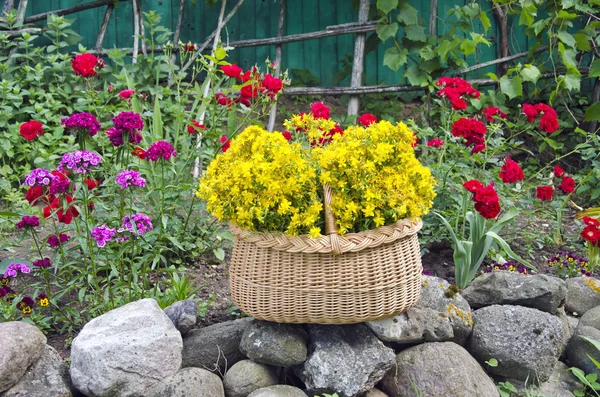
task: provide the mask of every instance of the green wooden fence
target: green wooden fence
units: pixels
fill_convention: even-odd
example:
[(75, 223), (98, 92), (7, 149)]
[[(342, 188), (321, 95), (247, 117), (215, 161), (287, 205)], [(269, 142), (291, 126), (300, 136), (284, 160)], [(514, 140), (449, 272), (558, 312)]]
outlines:
[[(294, 76), (301, 84), (308, 73), (315, 76), (320, 86), (341, 85), (349, 85), (349, 78), (340, 79), (346, 66), (351, 64), (354, 45), (354, 35), (345, 35), (285, 44), (282, 48), (282, 67), (295, 71)], [(292, 0), (286, 2), (287, 6), (284, 22), (284, 35), (321, 30), (328, 26), (357, 21), (358, 11), (351, 0)], [(230, 41), (277, 36), (279, 0), (246, 0), (238, 12), (227, 25), (227, 29), (223, 31), (222, 39)], [(186, 6), (184, 22), (181, 41), (201, 42), (216, 28), (219, 6), (207, 7), (203, 0), (191, 1)], [(132, 47), (133, 17), (131, 1), (122, 1), (115, 9), (103, 43), (103, 48), (122, 47)], [(373, 50), (365, 56), (364, 85), (403, 83), (403, 69), (395, 73), (382, 64), (386, 45), (372, 46)], [(106, 6), (67, 16), (76, 19), (73, 28), (84, 37), (83, 45), (93, 49)], [(273, 45), (238, 49), (231, 52), (231, 61), (237, 63), (245, 69), (255, 64), (261, 65), (267, 57), (274, 59), (275, 50)], [(145, 11), (154, 10), (161, 15), (163, 25), (175, 31), (179, 0), (142, 0), (142, 6)], [(495, 23), (488, 0), (481, 0), (481, 7), (487, 11), (493, 25), (487, 36), (493, 44), (489, 47), (483, 46), (477, 54), (467, 57), (470, 65), (495, 59), (498, 51), (494, 41), (497, 36)], [(27, 16), (77, 5), (90, 0), (45, 0), (28, 2)], [(509, 20), (509, 28), (512, 53), (527, 51), (529, 44), (522, 28), (515, 21)], [(456, 5), (464, 5), (464, 1), (456, 2), (446, 0), (438, 2), (438, 30), (441, 34), (446, 28), (445, 19), (448, 11)], [(409, 0), (419, 12), (419, 16), (425, 21), (429, 21), (430, 1)], [(478, 71), (469, 77), (479, 77), (496, 70), (493, 66)], [(367, 43), (376, 44), (375, 36), (374, 32), (367, 35)], [(228, 1), (228, 10), (234, 6), (235, 1)]]

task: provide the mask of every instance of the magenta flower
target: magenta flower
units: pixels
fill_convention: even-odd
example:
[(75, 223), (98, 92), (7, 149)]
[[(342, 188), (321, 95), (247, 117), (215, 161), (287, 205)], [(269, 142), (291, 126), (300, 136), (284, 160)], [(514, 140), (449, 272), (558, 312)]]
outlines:
[(93, 228), (90, 234), (90, 237), (96, 240), (97, 246), (101, 248), (105, 247), (106, 243), (112, 240), (116, 232), (116, 229), (110, 228), (106, 225), (103, 225), (99, 227)]
[(42, 258), (44, 259), (37, 260), (32, 263), (34, 267), (43, 268), (47, 268), (51, 267), (51, 263), (49, 258)]
[(123, 99), (129, 99), (134, 93), (135, 95), (135, 91), (131, 89), (126, 89), (128, 90), (123, 90), (117, 95)]
[(141, 177), (139, 172), (131, 170), (125, 170), (116, 175), (115, 182), (120, 185), (122, 190), (123, 190), (130, 186), (144, 187), (147, 181), (142, 177)]
[(150, 146), (146, 152), (146, 158), (147, 160), (155, 162), (162, 158), (165, 160), (170, 160), (171, 157), (175, 157), (177, 154), (171, 144), (165, 141), (157, 141), (150, 145)]
[(141, 236), (141, 235), (145, 234), (148, 230), (152, 230), (153, 228), (150, 217), (145, 214), (141, 213), (137, 213), (130, 216), (125, 216), (122, 221), (122, 227), (117, 231), (122, 232), (125, 230), (134, 233), (137, 231), (137, 234)]
[(138, 145), (142, 140), (142, 135), (136, 130), (120, 130), (115, 128), (111, 128), (106, 131), (106, 133), (111, 143), (116, 147), (123, 145), (125, 140), (127, 140), (134, 145)]
[(102, 157), (97, 153), (84, 150), (78, 150), (71, 153), (67, 153), (63, 155), (62, 159), (57, 168), (61, 171), (66, 168), (73, 170), (73, 172), (83, 174), (91, 171), (91, 167), (95, 167), (101, 163)]
[(101, 127), (101, 125), (95, 116), (91, 114), (86, 112), (76, 113), (62, 119), (62, 125), (64, 125), (67, 130), (78, 132), (78, 131), (85, 132), (91, 137), (97, 134)]
[(30, 173), (25, 176), (24, 185), (31, 186), (35, 186), (37, 185), (42, 186), (46, 186), (50, 184), (56, 178), (51, 172), (41, 168), (37, 168)]
[(60, 233), (60, 236), (52, 235), (47, 238), (47, 242), (50, 247), (58, 247), (59, 245), (60, 244), (65, 243), (70, 240), (70, 236), (66, 234)]
[(122, 132), (126, 130), (128, 131), (133, 130), (142, 130), (144, 127), (144, 123), (140, 115), (134, 112), (130, 111), (120, 112), (117, 116), (116, 115), (113, 119), (114, 128)]
[(20, 272), (24, 274), (30, 273), (31, 269), (30, 268), (27, 264), (23, 263), (19, 264), (15, 264), (13, 261), (8, 267), (4, 273), (4, 274), (3, 278), (14, 277), (18, 276), (17, 275), (19, 271)]
[(19, 221), (16, 225), (18, 229), (21, 229), (29, 227), (33, 228), (38, 226), (40, 225), (40, 221), (38, 217), (36, 216), (23, 216), (20, 222)]

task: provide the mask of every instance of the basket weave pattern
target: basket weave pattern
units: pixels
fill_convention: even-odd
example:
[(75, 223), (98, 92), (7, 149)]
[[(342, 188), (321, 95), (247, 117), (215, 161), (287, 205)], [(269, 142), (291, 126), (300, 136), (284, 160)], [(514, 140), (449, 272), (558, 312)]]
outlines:
[(284, 323), (347, 324), (375, 320), (393, 315), (407, 310), (417, 302), (420, 296), (422, 267), (417, 232), (422, 226), (421, 221), (400, 220), (394, 224), (363, 232), (339, 236), (335, 231), (335, 223), (328, 206), (331, 201), (331, 191), (325, 186), (325, 214), (327, 235), (317, 238), (245, 231), (233, 226), (232, 231), (236, 238), (229, 269), (231, 296), (241, 310), (247, 314), (258, 319)]

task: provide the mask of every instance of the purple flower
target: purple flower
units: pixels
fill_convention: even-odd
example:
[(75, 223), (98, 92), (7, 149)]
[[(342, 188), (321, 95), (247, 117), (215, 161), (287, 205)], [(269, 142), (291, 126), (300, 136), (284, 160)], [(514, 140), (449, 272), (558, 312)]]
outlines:
[(131, 170), (125, 170), (116, 175), (115, 182), (120, 185), (122, 190), (123, 190), (130, 186), (144, 187), (147, 181), (142, 177), (141, 177), (139, 172)]
[(101, 127), (101, 125), (95, 116), (91, 114), (86, 112), (76, 113), (62, 119), (62, 125), (64, 125), (66, 129), (70, 130), (86, 132), (91, 137), (97, 134)]
[(25, 176), (24, 185), (31, 186), (42, 185), (46, 186), (50, 184), (56, 178), (51, 172), (41, 168), (37, 168), (30, 173)]
[(50, 247), (58, 247), (60, 243), (61, 244), (66, 242), (70, 240), (70, 236), (66, 234), (60, 233), (60, 236), (52, 235), (47, 238), (47, 242)]
[(23, 216), (20, 222), (19, 221), (16, 225), (18, 229), (22, 229), (28, 227), (34, 228), (40, 225), (40, 221), (38, 217), (36, 216)]
[(154, 162), (158, 161), (161, 157), (165, 160), (169, 160), (171, 157), (175, 157), (177, 154), (171, 144), (165, 141), (157, 141), (150, 145), (150, 146), (146, 152), (146, 159)]
[(42, 258), (44, 259), (37, 260), (32, 263), (33, 265), (34, 266), (40, 268), (47, 268), (51, 267), (51, 263), (49, 258)]
[(136, 130), (122, 130), (114, 128), (111, 128), (106, 131), (106, 133), (111, 143), (116, 147), (120, 146), (124, 144), (124, 136), (131, 144), (136, 145), (140, 143), (142, 139), (142, 135)]
[(84, 150), (78, 150), (71, 153), (64, 154), (60, 163), (57, 168), (61, 172), (65, 167), (74, 171), (72, 172), (83, 174), (91, 171), (91, 168), (96, 166), (101, 163), (102, 157), (97, 153)]
[(112, 240), (116, 232), (116, 229), (110, 228), (106, 225), (103, 225), (99, 227), (93, 228), (90, 234), (90, 237), (95, 239), (97, 243), (97, 246), (101, 248), (105, 247), (106, 243)]
[(24, 273), (22, 274), (30, 273), (31, 270), (28, 265), (24, 263), (19, 264), (15, 264), (14, 262), (9, 265), (4, 274), (3, 278), (13, 277), (17, 277), (18, 272)]
[(122, 221), (122, 228), (118, 230), (121, 232), (127, 230), (133, 233), (137, 232), (140, 236), (144, 234), (149, 230), (152, 230), (153, 228), (150, 217), (145, 214), (141, 213), (135, 213), (131, 217), (125, 216)]
[(142, 130), (144, 127), (144, 123), (140, 115), (132, 111), (126, 111), (120, 113), (113, 118), (113, 122), (115, 129), (122, 131), (127, 130), (127, 131), (134, 130)]

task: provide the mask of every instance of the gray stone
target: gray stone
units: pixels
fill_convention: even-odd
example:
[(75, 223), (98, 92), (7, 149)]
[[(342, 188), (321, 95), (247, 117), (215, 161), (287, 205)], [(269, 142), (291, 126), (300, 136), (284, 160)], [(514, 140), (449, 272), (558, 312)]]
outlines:
[(236, 320), (216, 324), (206, 327), (190, 331), (183, 339), (183, 367), (195, 367), (202, 368), (212, 371), (218, 371), (223, 375), (227, 369), (239, 361), (246, 358), (240, 351), (239, 347), (244, 330), (255, 321), (251, 318), (244, 318)]
[(567, 355), (570, 365), (581, 369), (587, 374), (590, 373), (596, 373), (600, 378), (600, 371), (590, 359), (588, 355), (600, 363), (600, 351), (591, 343), (581, 337), (586, 337), (593, 340), (600, 341), (600, 330), (593, 327), (579, 325), (575, 333), (571, 339), (567, 347)]
[(488, 367), (487, 371), (494, 375), (521, 380), (528, 380), (538, 384), (548, 379), (560, 355), (564, 336), (563, 324), (559, 318), (548, 313), (534, 309), (521, 306), (499, 305), (493, 305), (474, 311), (474, 326), (468, 346), (468, 350), (482, 364), (494, 357), (499, 362), (496, 367)]
[(275, 368), (262, 364), (256, 363), (250, 360), (242, 360), (233, 365), (226, 373), (223, 380), (226, 397), (246, 397), (254, 391), (268, 386), (272, 386), (278, 384), (278, 377)]
[(182, 301), (177, 301), (170, 306), (164, 309), (165, 314), (170, 318), (176, 328), (180, 331), (182, 335), (186, 335), (195, 325), (197, 320), (197, 312), (196, 303), (192, 300), (184, 300)]
[(200, 368), (183, 368), (173, 375), (160, 382), (149, 395), (151, 397), (225, 397), (223, 385), (218, 375)]
[(486, 273), (474, 279), (469, 286), (462, 291), (462, 295), (474, 309), (492, 305), (516, 305), (534, 308), (543, 311), (554, 314), (559, 306), (564, 304), (567, 289), (563, 280), (559, 278), (546, 275), (525, 275), (508, 271), (496, 271)]
[(74, 386), (85, 395), (97, 397), (147, 396), (150, 390), (163, 379), (176, 373), (181, 366), (182, 336), (154, 299), (142, 299), (113, 310), (92, 320), (85, 325), (73, 342), (71, 350), (71, 376)]
[(244, 330), (240, 346), (240, 350), (250, 359), (256, 362), (275, 366), (288, 367), (301, 364), (307, 359), (307, 333), (301, 325), (285, 324), (280, 324), (264, 321), (256, 321)]
[(499, 395), (493, 382), (473, 357), (461, 346), (452, 342), (436, 342), (420, 344), (402, 351), (396, 357), (396, 366), (387, 373), (381, 383), (381, 387), (392, 397), (415, 396), (415, 387), (423, 396), (432, 397), (472, 397), (477, 396), (494, 397)]
[(539, 389), (536, 389), (540, 396), (563, 397), (574, 397), (573, 391), (583, 388), (581, 384), (575, 376), (570, 372), (565, 364), (560, 361), (558, 361), (550, 377), (547, 381), (540, 385)]
[(588, 326), (593, 327), (600, 330), (600, 306), (591, 309), (584, 313), (579, 322), (580, 326)]
[(388, 319), (379, 320), (366, 323), (380, 340), (399, 343), (415, 343), (454, 340), (454, 334), (452, 325), (446, 316), (434, 309), (414, 307), (405, 312)]
[(566, 358), (566, 347), (575, 330), (572, 326), (569, 320), (569, 316), (565, 313), (564, 306), (559, 308), (558, 308), (555, 314), (561, 321), (563, 328), (563, 337), (561, 347), (560, 346), (561, 354), (560, 359)]
[(309, 325), (309, 357), (301, 366), (295, 367), (294, 371), (305, 384), (309, 392), (317, 394), (328, 393), (337, 393), (341, 397), (350, 397), (360, 395), (373, 388), (376, 384), (394, 364), (395, 358), (393, 350), (383, 345), (364, 324), (338, 326), (326, 325)]
[(250, 397), (307, 397), (307, 395), (300, 389), (292, 386), (284, 385), (275, 385), (256, 390), (247, 396)]
[(452, 326), (454, 335), (453, 341), (459, 344), (463, 345), (470, 334), (472, 328), (471, 307), (464, 297), (452, 290), (451, 285), (445, 280), (437, 277), (429, 276), (423, 276), (423, 279), (420, 299), (415, 307), (432, 309), (436, 310), (446, 317)]
[(570, 312), (575, 313), (579, 316), (600, 305), (600, 280), (590, 277), (577, 277), (566, 280), (567, 293), (567, 297), (565, 305), (566, 310)]
[(0, 334), (2, 338), (0, 345), (0, 392), (6, 391), (17, 383), (25, 373), (28, 367), (40, 358), (44, 351), (46, 343), (46, 338), (44, 334), (35, 327), (27, 323), (15, 321), (11, 322), (0, 323)]
[(5, 392), (0, 394), (3, 397), (72, 397), (67, 367), (60, 356), (53, 347), (46, 345), (42, 355), (27, 371), (17, 384)]
[(370, 392), (369, 390), (365, 396), (366, 397), (390, 397), (385, 393), (383, 392), (378, 389), (371, 389)]

